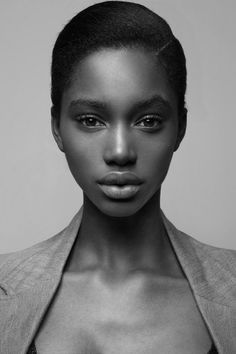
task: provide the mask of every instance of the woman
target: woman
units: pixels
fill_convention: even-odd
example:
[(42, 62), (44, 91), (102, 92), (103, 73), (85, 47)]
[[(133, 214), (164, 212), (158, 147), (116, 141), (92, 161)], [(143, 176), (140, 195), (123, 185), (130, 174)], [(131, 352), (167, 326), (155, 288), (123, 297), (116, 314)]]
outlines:
[(185, 57), (181, 46), (164, 20), (143, 6), (129, 2), (109, 1), (89, 7), (75, 16), (60, 33), (54, 46), (52, 60), (52, 132), (60, 150), (64, 153), (73, 176), (83, 191), (83, 206), (67, 228), (52, 238), (21, 252), (1, 256), (0, 279), (1, 304), (0, 309), (1, 338), (0, 343), (1, 354), (30, 353), (46, 354), (59, 353), (122, 354), (191, 353), (236, 353), (235, 284), (236, 262), (235, 252), (206, 245), (177, 230), (166, 218), (160, 208), (161, 186), (167, 173), (173, 154), (178, 148), (185, 134), (187, 111), (185, 107), (186, 73)]

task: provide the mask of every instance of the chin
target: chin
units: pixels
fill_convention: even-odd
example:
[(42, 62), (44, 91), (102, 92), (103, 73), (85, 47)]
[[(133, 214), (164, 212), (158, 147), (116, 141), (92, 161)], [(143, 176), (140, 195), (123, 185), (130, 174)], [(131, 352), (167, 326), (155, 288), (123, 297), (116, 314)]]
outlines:
[(111, 217), (123, 218), (132, 216), (136, 214), (143, 206), (144, 205), (139, 202), (138, 204), (134, 199), (132, 200), (119, 201), (115, 200), (110, 200), (107, 202), (103, 202), (102, 205), (96, 205), (97, 208), (104, 214)]

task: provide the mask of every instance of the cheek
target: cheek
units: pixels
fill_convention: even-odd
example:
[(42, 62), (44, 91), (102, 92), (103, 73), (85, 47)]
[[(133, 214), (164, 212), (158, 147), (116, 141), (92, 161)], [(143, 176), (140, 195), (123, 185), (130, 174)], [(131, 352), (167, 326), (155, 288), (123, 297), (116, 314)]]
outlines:
[(71, 172), (78, 183), (79, 181), (79, 179), (83, 178), (83, 173), (88, 170), (87, 169), (86, 156), (85, 151), (73, 149), (68, 148), (68, 146), (67, 145), (64, 149), (67, 161)]
[(165, 178), (168, 171), (173, 154), (173, 150), (172, 148), (170, 149), (171, 148), (160, 151), (160, 153), (159, 157), (156, 162), (156, 173), (158, 176), (160, 180), (160, 183), (162, 183)]
[(167, 140), (167, 136), (160, 136), (153, 140), (152, 144), (146, 144), (146, 149), (145, 154), (142, 155), (142, 160), (140, 160), (140, 167), (145, 175), (150, 184), (153, 190), (159, 189), (166, 176), (173, 156), (176, 138), (175, 140), (175, 134), (171, 134)]
[(97, 157), (96, 151), (90, 141), (83, 136), (69, 131), (64, 131), (64, 135), (62, 132), (63, 145), (66, 158), (69, 168), (77, 183), (81, 186), (89, 182), (87, 176), (92, 174), (92, 170), (97, 164), (96, 159), (97, 161), (96, 155)]
[(162, 183), (168, 171), (169, 167), (173, 154), (173, 149), (168, 147), (169, 148), (160, 148), (159, 146), (159, 150), (155, 152), (154, 156), (150, 160), (150, 172), (153, 180), (154, 179), (158, 185)]

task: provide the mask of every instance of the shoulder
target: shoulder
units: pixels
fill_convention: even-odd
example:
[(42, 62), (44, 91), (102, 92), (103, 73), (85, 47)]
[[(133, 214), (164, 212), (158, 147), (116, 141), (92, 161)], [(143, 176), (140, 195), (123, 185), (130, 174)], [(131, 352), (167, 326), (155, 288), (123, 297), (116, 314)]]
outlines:
[(196, 294), (212, 300), (227, 304), (235, 304), (236, 300), (236, 251), (228, 249), (216, 247), (202, 242), (187, 234), (179, 230), (164, 216), (163, 217), (164, 223), (166, 227), (168, 235), (178, 260), (182, 267)]
[(179, 232), (183, 240), (187, 245), (186, 249), (188, 253), (185, 257), (186, 271), (189, 275), (189, 279), (192, 278), (192, 284), (197, 294), (203, 298), (229, 306), (236, 307), (236, 251), (234, 250), (216, 247), (199, 241), (192, 237), (182, 232)]
[(231, 270), (236, 274), (236, 250), (217, 247), (208, 244), (200, 241), (189, 235), (181, 231), (179, 231), (180, 236), (182, 237), (183, 241), (187, 243), (189, 248), (191, 247), (195, 254), (201, 262), (204, 267), (209, 267), (212, 265), (216, 266), (217, 264), (221, 270), (224, 269), (228, 271)]
[(15, 261), (29, 256), (40, 250), (46, 249), (49, 244), (51, 243), (50, 241), (56, 237), (54, 236), (39, 242), (35, 244), (34, 245), (18, 251), (14, 251), (9, 253), (1, 254), (0, 255), (0, 269), (7, 260), (11, 259), (15, 259)]
[(64, 266), (75, 240), (80, 226), (83, 209), (82, 207), (67, 226), (63, 230), (52, 237), (24, 250), (7, 254), (0, 255), (0, 290), (4, 288), (5, 293), (17, 293), (28, 288), (32, 287), (40, 281), (50, 280), (60, 276)]
[(10, 260), (13, 261), (14, 259), (14, 264), (25, 260), (31, 257), (37, 256), (51, 251), (57, 248), (61, 243), (63, 239), (63, 236), (67, 228), (66, 228), (54, 235), (44, 240), (22, 250), (17, 251), (5, 254), (0, 254), (0, 270), (3, 265)]
[(61, 232), (46, 240), (40, 242), (28, 248), (19, 251), (6, 254), (0, 254), (0, 289), (8, 293), (14, 288), (22, 287), (28, 283), (32, 282), (32, 278), (40, 277), (44, 276), (47, 269), (50, 270), (50, 261), (54, 254), (57, 250), (62, 240), (63, 232)]
[(83, 208), (80, 208), (67, 227), (52, 237), (24, 250), (7, 254), (0, 255), (0, 290), (3, 289), (8, 293), (15, 293), (33, 286), (42, 280), (54, 279), (57, 275), (58, 278), (62, 272), (72, 247), (76, 238), (81, 221), (82, 218)]
[(187, 257), (185, 257), (191, 264), (191, 259), (198, 259), (204, 267), (210, 266), (210, 264), (220, 264), (223, 268), (230, 269), (236, 273), (236, 250), (229, 249), (213, 246), (198, 240), (192, 236), (176, 228), (163, 214), (163, 221), (172, 244), (176, 250), (179, 254)]
[(198, 294), (199, 295), (212, 301), (235, 307), (236, 305), (236, 250), (221, 248), (206, 244), (197, 240), (190, 236), (182, 233), (182, 237), (188, 239), (188, 242), (191, 246), (196, 259), (191, 261), (190, 266), (194, 263), (194, 267), (191, 269), (192, 279)]

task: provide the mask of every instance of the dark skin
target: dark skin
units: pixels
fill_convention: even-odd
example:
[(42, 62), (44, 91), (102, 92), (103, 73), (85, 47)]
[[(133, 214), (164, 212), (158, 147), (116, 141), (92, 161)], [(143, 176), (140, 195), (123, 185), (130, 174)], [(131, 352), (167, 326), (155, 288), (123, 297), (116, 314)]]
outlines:
[[(70, 85), (63, 93), (60, 116), (55, 115), (52, 108), (52, 130), (56, 141), (61, 151), (65, 153), (71, 172), (83, 191), (84, 205), (82, 221), (77, 240), (69, 258), (59, 291), (40, 329), (36, 342), (40, 354), (48, 354), (53, 352), (73, 354), (77, 353), (152, 354), (157, 353), (156, 348), (162, 353), (202, 354), (207, 352), (211, 343), (209, 335), (197, 308), (187, 281), (172, 249), (162, 223), (160, 208), (160, 197), (161, 185), (166, 175), (173, 155), (184, 136), (186, 127), (186, 112), (179, 113), (177, 98), (168, 81), (166, 74), (154, 55), (140, 49), (106, 49), (90, 55), (77, 65)], [(111, 171), (129, 171), (135, 173), (143, 181), (137, 194), (128, 199), (115, 199), (103, 194), (96, 181)]]

